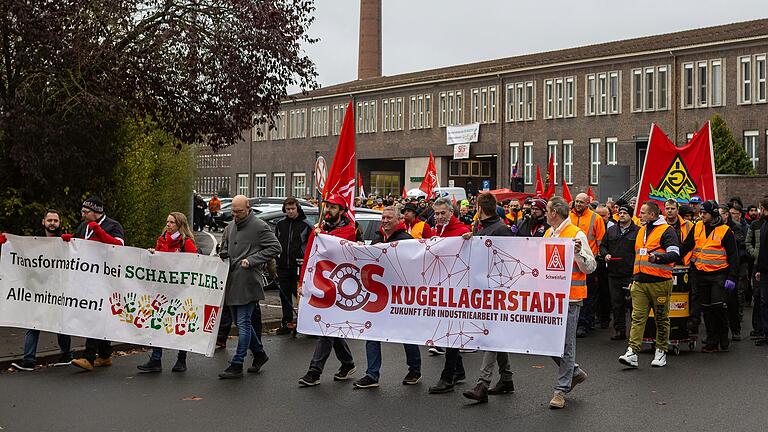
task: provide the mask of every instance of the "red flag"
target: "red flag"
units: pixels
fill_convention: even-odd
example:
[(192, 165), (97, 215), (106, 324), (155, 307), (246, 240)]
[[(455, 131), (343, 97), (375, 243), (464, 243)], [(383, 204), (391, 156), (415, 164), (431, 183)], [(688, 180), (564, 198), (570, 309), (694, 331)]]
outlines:
[(405, 186), (403, 186), (402, 190), (402, 194), (401, 196), (403, 200), (407, 199), (407, 194)]
[(564, 178), (563, 180), (563, 188), (562, 197), (570, 204), (573, 200), (570, 191), (566, 182)]
[[(656, 124), (652, 124), (649, 139), (647, 153), (643, 169), (638, 196), (638, 204), (651, 200), (659, 202), (661, 206), (668, 199), (673, 199), (681, 203), (686, 203), (694, 196), (700, 196), (702, 200), (711, 199), (718, 200), (710, 125), (708, 121), (702, 127), (685, 146), (676, 147)], [(634, 214), (639, 214), (639, 204)]]
[(595, 201), (596, 198), (592, 189), (591, 186), (589, 186), (587, 192), (587, 194), (590, 198), (590, 202)]
[(366, 196), (363, 185), (361, 173), (358, 173), (358, 180), (359, 196), (364, 199), (366, 198)]
[(554, 153), (551, 153), (549, 159), (547, 171), (547, 188), (545, 192), (544, 190), (543, 197), (549, 199), (555, 194), (554, 171)]
[(535, 188), (535, 196), (539, 197), (543, 195), (544, 191), (544, 188), (542, 178), (541, 178), (539, 166), (537, 164), (536, 171), (536, 176), (537, 180)]
[[(328, 173), (322, 194), (322, 200), (328, 199), (332, 195), (340, 196), (346, 202), (350, 219), (354, 222), (355, 162), (355, 128), (353, 104), (350, 100), (346, 110), (338, 143), (332, 164)], [(304, 255), (305, 259), (300, 270), (299, 279), (299, 286), (303, 284), (306, 267), (314, 243), (315, 233), (313, 229), (310, 233)], [(320, 214), (317, 227), (320, 225), (324, 215)]]
[(355, 186), (355, 144), (354, 140), (355, 136), (353, 105), (350, 101), (346, 111), (336, 151), (324, 187), (322, 196), (323, 200), (327, 199), (331, 194), (341, 196), (347, 204), (349, 217), (354, 221), (354, 213), (353, 209)]
[(433, 155), (431, 150), (430, 155), (429, 163), (427, 168), (422, 182), (418, 189), (426, 193), (428, 199), (432, 198), (434, 194), (434, 190), (438, 185), (437, 175)]

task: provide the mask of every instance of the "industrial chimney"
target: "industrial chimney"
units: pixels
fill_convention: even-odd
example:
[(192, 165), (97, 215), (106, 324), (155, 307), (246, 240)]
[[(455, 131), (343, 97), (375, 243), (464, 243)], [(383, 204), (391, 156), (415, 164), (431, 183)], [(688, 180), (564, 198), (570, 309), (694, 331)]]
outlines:
[(382, 75), (382, 49), (381, 26), (381, 0), (361, 0), (360, 5), (359, 55), (358, 58), (358, 79), (363, 79), (379, 77)]

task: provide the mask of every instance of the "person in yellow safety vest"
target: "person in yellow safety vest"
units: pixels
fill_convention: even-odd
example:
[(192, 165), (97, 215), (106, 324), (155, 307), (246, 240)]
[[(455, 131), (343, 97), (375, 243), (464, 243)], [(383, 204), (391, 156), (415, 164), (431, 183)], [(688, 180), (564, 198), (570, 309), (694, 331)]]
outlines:
[(418, 215), (420, 211), (418, 207), (415, 203), (410, 202), (405, 204), (401, 211), (403, 215), (407, 232), (415, 239), (426, 239), (431, 238), (432, 234), (431, 229), (428, 224), (418, 218)]
[[(589, 208), (590, 199), (588, 195), (584, 193), (580, 193), (575, 197), (573, 210), (570, 213), (570, 219), (572, 223), (584, 232), (588, 241), (588, 245), (593, 255), (595, 256), (599, 255), (599, 248), (605, 234), (606, 228), (603, 219), (595, 212)], [(579, 319), (577, 331), (577, 337), (585, 337), (589, 331), (594, 328), (594, 307), (596, 299), (598, 295), (599, 287), (598, 281), (596, 275), (592, 274), (587, 279), (587, 297), (584, 302)]]
[(691, 315), (688, 329), (696, 334), (699, 323), (699, 313), (703, 311), (707, 337), (701, 352), (708, 353), (728, 350), (730, 342), (728, 335), (728, 321), (726, 307), (726, 291), (731, 292), (736, 290), (739, 268), (738, 248), (734, 233), (723, 221), (720, 215), (717, 202), (709, 200), (702, 204), (700, 214), (701, 220), (697, 222), (682, 244), (681, 254), (685, 255), (692, 250), (690, 279), (692, 288), (691, 299)]
[[(664, 204), (665, 219), (666, 223), (674, 229), (678, 237), (680, 244), (684, 241), (693, 226), (693, 222), (683, 219), (679, 214), (679, 205), (677, 201), (673, 199), (668, 199)], [(687, 267), (689, 265), (692, 252), (682, 257), (677, 264), (681, 264)]]
[(674, 264), (679, 258), (679, 240), (673, 228), (667, 224), (657, 204), (651, 200), (641, 206), (640, 217), (643, 225), (638, 232), (635, 243), (635, 258), (633, 272), (633, 281), (630, 287), (630, 293), (632, 301), (632, 320), (627, 351), (618, 359), (620, 363), (632, 368), (638, 368), (638, 355), (640, 351), (649, 311), (653, 308), (656, 327), (655, 354), (650, 366), (661, 367), (666, 366), (670, 327), (668, 312), (673, 283), (672, 274)]
[(565, 394), (569, 393), (577, 384), (584, 382), (587, 378), (587, 374), (576, 362), (576, 332), (581, 308), (584, 300), (587, 296), (587, 275), (595, 271), (597, 265), (592, 251), (588, 246), (588, 239), (584, 232), (572, 223), (569, 217), (570, 208), (568, 203), (561, 197), (553, 196), (547, 204), (545, 215), (548, 223), (551, 227), (545, 232), (545, 237), (574, 238), (574, 256), (565, 339), (565, 344), (562, 357), (551, 357), (559, 367), (557, 381), (554, 390), (554, 394), (549, 404), (550, 408), (563, 408), (565, 404)]
[(519, 199), (511, 199), (509, 205), (508, 211), (506, 217), (509, 221), (511, 225), (516, 225), (522, 220), (523, 214), (521, 209)]

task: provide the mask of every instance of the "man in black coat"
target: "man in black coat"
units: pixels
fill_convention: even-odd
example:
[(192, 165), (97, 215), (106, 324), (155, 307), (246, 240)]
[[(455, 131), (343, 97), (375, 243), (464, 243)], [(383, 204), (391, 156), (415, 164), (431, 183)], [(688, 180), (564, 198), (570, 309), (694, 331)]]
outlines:
[(511, 227), (514, 233), (516, 231), (516, 236), (527, 237), (543, 237), (549, 226), (547, 223), (545, 215), (547, 201), (543, 199), (538, 198), (531, 201), (530, 215), (522, 219), (518, 226)]
[(282, 326), (277, 330), (277, 334), (290, 334), (295, 326), (293, 319), (293, 298), (297, 293), (298, 274), (312, 228), (296, 198), (290, 196), (284, 201), (282, 211), (287, 215), (276, 224), (275, 233), (283, 250), (277, 260), (277, 269), (282, 310)]
[(611, 307), (613, 316), (614, 334), (610, 340), (626, 340), (626, 311), (628, 288), (632, 278), (635, 254), (635, 244), (639, 228), (632, 220), (633, 210), (628, 204), (623, 204), (618, 211), (619, 221), (607, 229), (604, 239), (600, 247), (600, 254), (604, 259), (607, 269)]

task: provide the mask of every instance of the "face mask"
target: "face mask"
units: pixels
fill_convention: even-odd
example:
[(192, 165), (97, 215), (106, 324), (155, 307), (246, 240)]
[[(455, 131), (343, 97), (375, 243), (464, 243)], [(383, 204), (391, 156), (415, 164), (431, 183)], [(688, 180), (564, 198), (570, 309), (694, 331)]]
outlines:
[(181, 235), (182, 234), (178, 231), (170, 235), (173, 240), (177, 240)]

